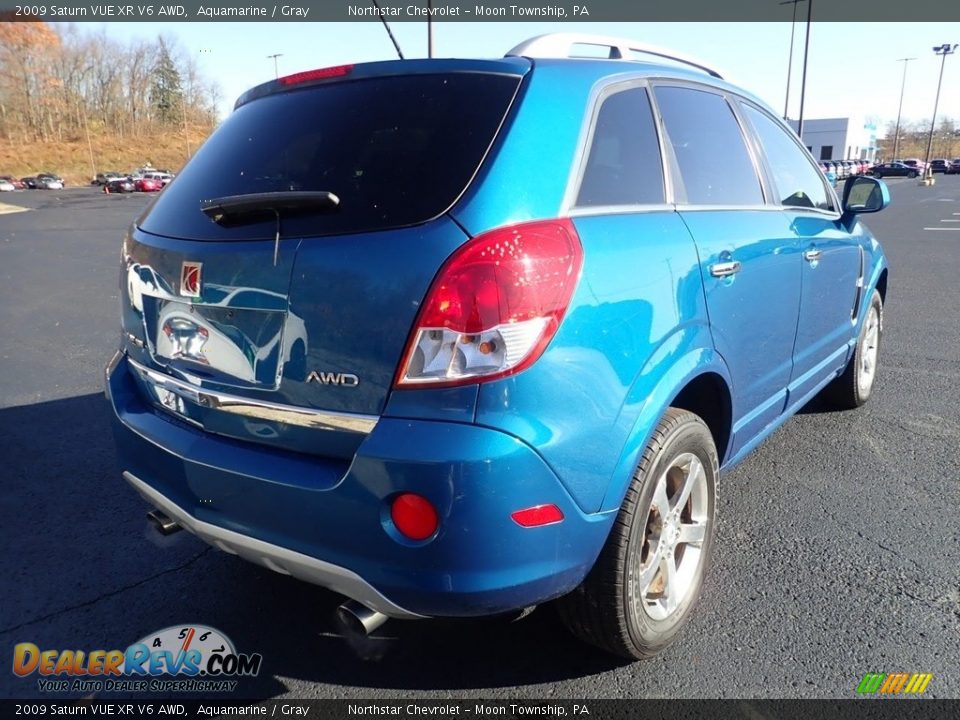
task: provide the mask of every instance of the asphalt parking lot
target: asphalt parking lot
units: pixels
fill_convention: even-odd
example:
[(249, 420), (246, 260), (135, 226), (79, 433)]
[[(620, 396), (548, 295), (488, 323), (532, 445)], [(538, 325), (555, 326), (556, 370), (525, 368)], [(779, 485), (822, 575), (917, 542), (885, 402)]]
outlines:
[[(0, 437), (5, 467), (0, 498), (0, 577), (0, 658), (8, 664), (15, 643), (32, 642), (43, 648), (120, 649), (155, 630), (182, 623), (201, 623), (224, 631), (241, 651), (263, 653), (263, 671), (239, 686), (237, 696), (309, 698), (483, 697), (490, 698), (710, 697), (851, 697), (865, 672), (931, 672), (927, 696), (960, 698), (960, 291), (960, 177), (938, 177), (934, 188), (890, 178), (893, 206), (866, 221), (887, 249), (891, 269), (878, 383), (870, 403), (859, 411), (829, 412), (809, 406), (721, 480), (717, 553), (698, 612), (679, 643), (654, 660), (629, 665), (580, 644), (567, 634), (547, 605), (523, 620), (390, 622), (379, 631), (374, 660), (361, 660), (338, 635), (331, 619), (339, 597), (212, 549), (185, 532), (161, 539), (146, 528), (146, 504), (118, 477), (102, 389), (102, 368), (112, 354), (118, 332), (117, 281), (121, 232), (150, 199), (142, 195), (104, 196), (89, 188), (2, 194), (0, 202), (33, 208), (28, 212), (0, 215)], [(3, 670), (0, 697), (37, 697), (36, 678), (23, 680)]]

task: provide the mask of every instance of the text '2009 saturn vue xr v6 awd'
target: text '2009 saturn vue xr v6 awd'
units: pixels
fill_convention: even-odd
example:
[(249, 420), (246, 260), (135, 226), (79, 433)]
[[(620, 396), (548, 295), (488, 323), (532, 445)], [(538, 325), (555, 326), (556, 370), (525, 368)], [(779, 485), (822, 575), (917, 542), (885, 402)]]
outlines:
[[(342, 616), (369, 631), (385, 619), (494, 615), (553, 601), (576, 636), (627, 658), (650, 657), (673, 641), (700, 594), (715, 539), (718, 478), (818, 393), (849, 409), (869, 399), (876, 373), (888, 269), (882, 249), (857, 216), (885, 208), (890, 198), (882, 180), (851, 177), (839, 199), (797, 137), (767, 106), (698, 60), (618, 39), (553, 34), (526, 41), (501, 59), (392, 61), (334, 67), (287, 76), (255, 87), (124, 237), (121, 280), (122, 346), (106, 370), (122, 476), (153, 506), (162, 528), (183, 527), (224, 550), (343, 594)], [(572, 57), (579, 45), (604, 46), (605, 59)]]

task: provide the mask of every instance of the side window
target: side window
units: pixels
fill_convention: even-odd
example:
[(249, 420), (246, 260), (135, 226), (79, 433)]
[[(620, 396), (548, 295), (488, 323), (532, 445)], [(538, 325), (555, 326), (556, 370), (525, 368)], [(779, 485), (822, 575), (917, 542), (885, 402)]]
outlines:
[(776, 200), (784, 206), (833, 210), (833, 204), (827, 193), (824, 181), (821, 173), (804, 154), (792, 136), (764, 113), (749, 105), (740, 104), (756, 131), (773, 175), (777, 195)]
[(723, 97), (714, 93), (687, 88), (662, 86), (654, 91), (669, 141), (672, 147), (686, 192), (686, 201), (691, 204), (712, 205), (762, 205), (764, 201), (759, 179), (748, 152), (741, 130), (732, 110)]
[(660, 204), (665, 202), (663, 175), (658, 141), (647, 91), (643, 88), (631, 88), (611, 95), (604, 100), (597, 118), (576, 205), (581, 207), (647, 204)]

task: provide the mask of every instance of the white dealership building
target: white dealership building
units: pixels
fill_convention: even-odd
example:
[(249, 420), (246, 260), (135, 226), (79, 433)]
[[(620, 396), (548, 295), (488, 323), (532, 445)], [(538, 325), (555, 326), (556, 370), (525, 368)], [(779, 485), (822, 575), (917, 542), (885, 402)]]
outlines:
[[(830, 118), (804, 119), (802, 142), (818, 160), (833, 160), (862, 159), (872, 161), (876, 160), (877, 144), (877, 122), (871, 118)], [(790, 126), (797, 130), (797, 120), (789, 120)]]

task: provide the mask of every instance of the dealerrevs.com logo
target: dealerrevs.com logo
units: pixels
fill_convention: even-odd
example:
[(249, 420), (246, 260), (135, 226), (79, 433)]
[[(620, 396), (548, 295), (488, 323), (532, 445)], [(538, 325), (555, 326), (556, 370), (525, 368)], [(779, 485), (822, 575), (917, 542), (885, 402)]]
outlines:
[(162, 692), (233, 691), (238, 682), (232, 678), (257, 676), (261, 668), (262, 655), (238, 653), (228, 637), (216, 629), (200, 625), (172, 626), (146, 636), (123, 650), (41, 650), (36, 644), (25, 642), (14, 646), (13, 673), (23, 679), (37, 674), (38, 690), (42, 692), (86, 692), (101, 691), (134, 692), (158, 691)]

